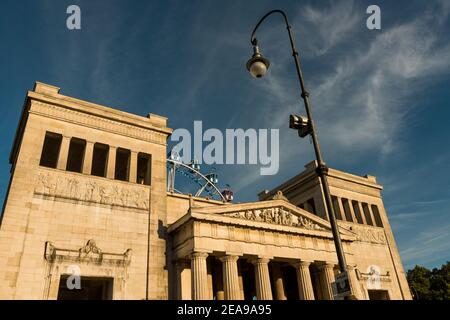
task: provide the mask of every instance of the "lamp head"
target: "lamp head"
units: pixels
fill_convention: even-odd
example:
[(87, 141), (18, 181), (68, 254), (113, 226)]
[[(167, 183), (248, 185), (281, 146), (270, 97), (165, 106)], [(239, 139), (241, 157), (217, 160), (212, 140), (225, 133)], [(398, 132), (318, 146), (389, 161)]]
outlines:
[(254, 52), (252, 58), (248, 60), (247, 64), (246, 65), (247, 69), (253, 77), (257, 78), (261, 78), (262, 77), (266, 74), (270, 64), (269, 60), (262, 56), (256, 39), (255, 38), (252, 42), (253, 46), (253, 50)]

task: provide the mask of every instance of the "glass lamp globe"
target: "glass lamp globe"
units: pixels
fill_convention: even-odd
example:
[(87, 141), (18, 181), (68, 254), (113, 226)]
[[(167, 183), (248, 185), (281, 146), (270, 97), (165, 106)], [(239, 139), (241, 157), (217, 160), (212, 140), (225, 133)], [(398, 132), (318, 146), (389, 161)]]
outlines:
[(260, 78), (264, 76), (267, 72), (267, 68), (265, 64), (261, 61), (254, 61), (251, 65), (249, 71), (252, 76), (256, 78)]
[(264, 76), (266, 74), (270, 64), (269, 60), (262, 56), (262, 55), (258, 46), (254, 44), (253, 50), (254, 48), (254, 53), (252, 57), (248, 61), (246, 65), (247, 68), (251, 75), (256, 78), (260, 78)]

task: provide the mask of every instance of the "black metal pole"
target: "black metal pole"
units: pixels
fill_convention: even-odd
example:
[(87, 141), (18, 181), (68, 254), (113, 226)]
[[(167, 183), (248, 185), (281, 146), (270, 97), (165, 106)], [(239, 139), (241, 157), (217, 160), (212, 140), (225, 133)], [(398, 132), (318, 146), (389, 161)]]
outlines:
[(325, 198), (327, 211), (331, 226), (335, 245), (340, 269), (341, 272), (346, 272), (347, 268), (346, 261), (340, 236), (336, 220), (331, 198), (327, 176), (328, 168), (323, 159), (315, 126), (309, 101), (309, 94), (305, 87), (305, 85), (301, 68), (299, 55), (296, 49), (290, 25), (286, 14), (280, 10), (272, 10), (260, 19), (252, 33), (251, 42), (254, 46), (258, 43), (254, 36), (256, 31), (261, 23), (270, 15), (274, 13), (280, 13), (284, 18), (288, 32), (292, 51), (292, 55), (294, 59), (297, 73), (299, 80), (301, 93), (304, 103), (311, 130), (311, 135), (314, 147), (315, 154), (318, 165), (316, 171), (320, 179), (323, 193)]

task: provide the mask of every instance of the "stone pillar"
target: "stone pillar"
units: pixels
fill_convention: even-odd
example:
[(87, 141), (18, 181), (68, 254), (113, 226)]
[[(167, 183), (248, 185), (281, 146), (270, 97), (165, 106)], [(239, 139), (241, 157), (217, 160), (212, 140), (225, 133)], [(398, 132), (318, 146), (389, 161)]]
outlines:
[(177, 294), (177, 300), (192, 300), (191, 278), (191, 274), (190, 265), (189, 261), (179, 260), (175, 264), (176, 272), (176, 276), (177, 286), (176, 290)]
[(372, 225), (376, 227), (377, 225), (374, 214), (372, 208), (373, 207), (369, 204), (367, 204), (368, 211), (371, 217), (372, 223)]
[(135, 151), (131, 151), (130, 159), (129, 174), (129, 182), (134, 183), (136, 183), (137, 179), (137, 152)]
[(232, 255), (228, 255), (223, 257), (219, 258), (221, 262), (222, 260), (223, 278), (224, 296), (225, 300), (239, 300), (241, 297), (239, 285), (238, 270), (237, 261), (240, 257)]
[(86, 141), (86, 146), (84, 158), (82, 173), (90, 175), (92, 170), (92, 166), (93, 154), (94, 143), (90, 141)]
[(244, 300), (245, 298), (244, 289), (243, 276), (239, 268), (238, 269), (238, 278), (239, 284), (240, 296), (240, 300)]
[(299, 293), (300, 300), (314, 300), (314, 293), (309, 266), (312, 262), (304, 261), (299, 262), (295, 263)]
[(63, 135), (60, 149), (59, 154), (57, 166), (57, 169), (62, 170), (66, 170), (67, 164), (68, 155), (70, 143), (70, 137)]
[(348, 199), (348, 203), (350, 212), (352, 217), (352, 219), (354, 223), (358, 223), (358, 220), (357, 220), (353, 205), (352, 200)]
[(275, 288), (276, 300), (287, 300), (284, 289), (284, 286), (282, 273), (280, 265), (278, 263), (274, 263), (272, 266), (272, 275), (274, 282)]
[(115, 169), (116, 155), (117, 147), (111, 146), (109, 146), (108, 160), (107, 163), (107, 175), (106, 177), (110, 179), (114, 179), (115, 177)]
[(355, 267), (351, 265), (348, 265), (347, 268), (348, 276), (351, 289), (351, 290), (353, 294), (358, 300), (362, 300), (363, 299), (360, 288), (360, 285), (356, 275)]
[(337, 201), (339, 209), (341, 213), (342, 221), (347, 221), (347, 218), (345, 212), (344, 207), (342, 203), (342, 198), (338, 197), (337, 196)]
[(368, 224), (366, 220), (365, 213), (362, 206), (361, 202), (357, 201), (358, 210), (360, 211), (361, 218), (363, 222), (363, 224), (368, 225)]
[(190, 255), (191, 261), (191, 270), (192, 292), (192, 300), (207, 300), (208, 298), (207, 268), (206, 258), (208, 257), (208, 253), (202, 252), (195, 252)]
[(256, 282), (257, 300), (273, 300), (270, 280), (269, 270), (268, 267), (269, 259), (265, 258), (259, 258), (252, 261), (255, 267), (255, 278)]
[(332, 284), (335, 280), (334, 273), (334, 265), (330, 263), (329, 263), (324, 264), (319, 266), (322, 287), (323, 299), (328, 300), (334, 300), (334, 297), (332, 288)]

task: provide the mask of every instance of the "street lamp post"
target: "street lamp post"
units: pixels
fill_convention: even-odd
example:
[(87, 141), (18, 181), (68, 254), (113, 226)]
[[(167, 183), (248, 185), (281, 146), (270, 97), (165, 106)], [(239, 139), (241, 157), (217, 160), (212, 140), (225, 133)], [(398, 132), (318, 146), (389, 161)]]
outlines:
[(341, 273), (347, 272), (347, 268), (346, 261), (338, 228), (332, 203), (327, 176), (328, 168), (325, 163), (322, 156), (309, 102), (309, 94), (305, 87), (303, 76), (300, 65), (299, 53), (296, 49), (290, 25), (286, 14), (280, 10), (272, 10), (262, 17), (257, 24), (254, 29), (251, 36), (251, 41), (254, 51), (252, 58), (247, 63), (247, 68), (254, 77), (259, 78), (265, 75), (270, 64), (268, 60), (262, 56), (258, 44), (255, 34), (258, 28), (267, 17), (274, 13), (280, 13), (284, 18), (289, 37), (293, 56), (300, 85), (301, 95), (303, 99), (307, 117), (291, 116), (290, 121), (290, 127), (298, 130), (301, 138), (309, 134), (312, 138), (317, 164), (316, 171), (320, 179), (323, 193), (325, 198), (326, 206), (331, 226), (335, 245), (340, 269)]

